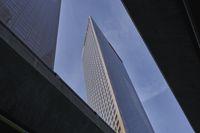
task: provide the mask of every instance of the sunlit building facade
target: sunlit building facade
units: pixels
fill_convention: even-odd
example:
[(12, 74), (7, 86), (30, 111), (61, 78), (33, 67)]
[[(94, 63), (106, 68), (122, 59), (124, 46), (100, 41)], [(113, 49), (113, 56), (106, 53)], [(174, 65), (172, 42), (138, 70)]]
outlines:
[(51, 68), (53, 68), (55, 55), (57, 37), (59, 18), (61, 2), (61, 0), (0, 0), (0, 21), (2, 22), (22, 41), (44, 62)]
[(121, 133), (149, 133), (153, 132), (152, 127), (137, 95), (129, 77), (124, 66), (122, 61), (113, 48), (110, 43), (109, 43), (91, 17), (89, 17), (88, 25), (84, 44), (83, 53), (83, 58), (84, 74), (86, 83), (88, 103), (97, 114), (113, 128), (116, 132)]

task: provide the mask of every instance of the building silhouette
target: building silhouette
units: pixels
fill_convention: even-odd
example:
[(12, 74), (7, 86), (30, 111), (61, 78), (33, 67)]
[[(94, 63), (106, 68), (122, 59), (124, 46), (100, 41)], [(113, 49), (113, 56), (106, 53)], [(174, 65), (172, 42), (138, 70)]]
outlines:
[(192, 126), (196, 132), (200, 132), (200, 108), (196, 108), (200, 100), (200, 46), (200, 7), (199, 9), (200, 4), (195, 1), (191, 0), (175, 0), (171, 1), (165, 0), (159, 1), (137, 0), (122, 0), (123, 3), (137, 28), (151, 53), (166, 80), (180, 105), (185, 114)]
[(149, 133), (153, 132), (152, 127), (145, 112), (141, 103), (133, 86), (124, 66), (122, 61), (115, 51), (111, 45), (106, 39), (103, 34), (93, 20), (89, 17), (87, 30), (85, 40), (83, 51), (83, 60), (84, 72), (86, 84), (87, 92), (87, 96), (89, 104), (102, 118), (105, 121), (118, 133), (145, 133), (143, 132)]
[(51, 68), (53, 69), (55, 55), (57, 36), (58, 27), (60, 10), (61, 2), (60, 0), (1, 0), (0, 3), (0, 21), (1, 21), (18, 37), (39, 57)]

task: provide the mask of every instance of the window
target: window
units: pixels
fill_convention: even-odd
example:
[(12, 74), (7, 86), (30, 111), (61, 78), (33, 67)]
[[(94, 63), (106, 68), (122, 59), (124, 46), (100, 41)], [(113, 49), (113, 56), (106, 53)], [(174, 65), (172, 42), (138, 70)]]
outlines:
[(121, 131), (121, 128), (119, 126), (118, 133), (122, 132)]

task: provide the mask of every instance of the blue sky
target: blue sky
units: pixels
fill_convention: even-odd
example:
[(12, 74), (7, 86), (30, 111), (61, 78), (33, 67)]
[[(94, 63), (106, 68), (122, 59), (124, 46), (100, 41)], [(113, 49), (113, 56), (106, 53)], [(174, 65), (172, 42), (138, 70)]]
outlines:
[(73, 89), (80, 97), (86, 101), (86, 90), (83, 75), (82, 59), (81, 56), (87, 24), (88, 16), (92, 16), (95, 21), (102, 31), (108, 40), (113, 46), (123, 61), (132, 82), (143, 104), (146, 111), (155, 131), (164, 133), (191, 132), (191, 128), (187, 120), (173, 95), (169, 88), (169, 87), (154, 61), (145, 44), (127, 13), (120, 0), (62, 0), (60, 20), (56, 55), (55, 66), (55, 70), (66, 83), (73, 88)]

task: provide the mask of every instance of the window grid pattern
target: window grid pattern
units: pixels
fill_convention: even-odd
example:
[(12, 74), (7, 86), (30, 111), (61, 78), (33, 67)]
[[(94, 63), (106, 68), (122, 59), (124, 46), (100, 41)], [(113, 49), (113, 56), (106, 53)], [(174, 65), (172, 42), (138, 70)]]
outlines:
[(86, 82), (87, 94), (88, 101), (93, 110), (96, 111), (99, 116), (112, 128), (118, 133), (121, 133), (121, 126), (119, 123), (119, 117), (116, 110), (118, 108), (114, 105), (113, 101), (114, 99), (112, 98), (111, 89), (113, 89), (109, 87), (109, 84), (106, 77), (106, 72), (104, 69), (103, 64), (98, 48), (97, 43), (95, 39), (95, 35), (93, 32), (91, 23), (89, 23), (86, 35), (85, 44), (84, 48), (83, 55), (84, 73)]
[(58, 26), (60, 10), (60, 0), (5, 0), (1, 0), (0, 3), (0, 20), (6, 24), (30, 49), (48, 65), (52, 68), (54, 63), (56, 45), (57, 37)]

